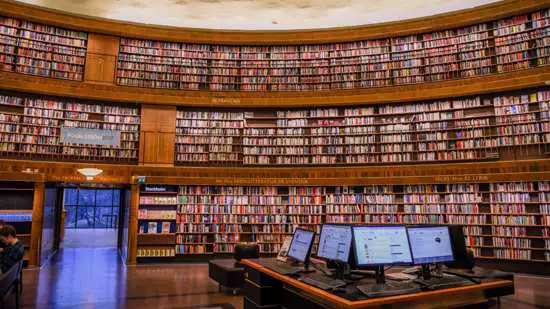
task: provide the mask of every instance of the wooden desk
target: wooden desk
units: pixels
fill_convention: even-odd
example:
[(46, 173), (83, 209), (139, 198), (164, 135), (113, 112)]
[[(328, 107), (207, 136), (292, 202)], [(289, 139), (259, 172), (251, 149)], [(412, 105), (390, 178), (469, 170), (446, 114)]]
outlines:
[(319, 289), (287, 276), (282, 275), (262, 266), (253, 260), (243, 260), (242, 264), (247, 267), (247, 276), (244, 290), (245, 300), (245, 309), (258, 308), (298, 308), (302, 309), (315, 308), (344, 308), (348, 309), (371, 308), (456, 308), (479, 305), (483, 308), (489, 298), (513, 294), (514, 284), (512, 280), (491, 280), (474, 285), (434, 291), (425, 291), (412, 294), (360, 300), (350, 300), (335, 294)]

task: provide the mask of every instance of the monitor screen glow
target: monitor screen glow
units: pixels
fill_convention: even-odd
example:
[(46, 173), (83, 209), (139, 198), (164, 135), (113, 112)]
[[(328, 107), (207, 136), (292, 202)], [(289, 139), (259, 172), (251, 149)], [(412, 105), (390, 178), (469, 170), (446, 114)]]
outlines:
[(288, 256), (300, 262), (304, 263), (308, 259), (308, 255), (310, 252), (314, 239), (314, 232), (306, 230), (300, 229), (296, 229), (290, 247), (288, 251)]
[(349, 259), (349, 256), (352, 243), (352, 231), (351, 226), (341, 225), (329, 225), (325, 224), (322, 228), (319, 244), (319, 248), (317, 252), (317, 256), (331, 260), (347, 263)]
[(399, 264), (411, 264), (412, 260), (409, 243), (405, 226), (359, 226), (353, 228), (353, 233), (357, 263), (357, 265), (362, 266), (388, 265)]
[(453, 252), (449, 230), (447, 226), (440, 226), (436, 227), (412, 227), (407, 229), (409, 237), (412, 255), (413, 259), (413, 263), (417, 265), (422, 264), (429, 264), (445, 262), (450, 262), (454, 260)]

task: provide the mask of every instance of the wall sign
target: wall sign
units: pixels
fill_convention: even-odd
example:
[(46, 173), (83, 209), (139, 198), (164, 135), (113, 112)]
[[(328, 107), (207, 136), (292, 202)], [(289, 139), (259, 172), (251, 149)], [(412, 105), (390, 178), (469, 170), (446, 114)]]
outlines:
[(65, 143), (91, 145), (116, 146), (120, 146), (120, 131), (105, 130), (97, 129), (71, 128), (67, 127), (61, 127), (60, 142)]

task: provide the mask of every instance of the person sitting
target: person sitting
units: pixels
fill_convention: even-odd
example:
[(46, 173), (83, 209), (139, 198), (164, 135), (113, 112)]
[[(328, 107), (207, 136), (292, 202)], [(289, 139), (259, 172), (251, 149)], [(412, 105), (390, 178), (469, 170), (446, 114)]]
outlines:
[(14, 227), (10, 225), (5, 225), (0, 228), (0, 240), (6, 247), (1, 251), (0, 256), (0, 269), (2, 273), (6, 272), (24, 257), (24, 247), (23, 243), (18, 240), (16, 236), (16, 231)]

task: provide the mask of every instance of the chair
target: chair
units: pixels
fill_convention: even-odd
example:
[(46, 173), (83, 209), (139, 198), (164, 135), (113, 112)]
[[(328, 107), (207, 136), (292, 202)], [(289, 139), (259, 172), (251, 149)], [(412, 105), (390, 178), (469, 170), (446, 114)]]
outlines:
[(0, 276), (0, 294), (1, 308), (4, 308), (4, 299), (10, 292), (15, 291), (16, 308), (19, 309), (20, 305), (20, 299), (21, 277), (22, 268), (23, 264), (21, 260), (18, 262), (6, 272)]

